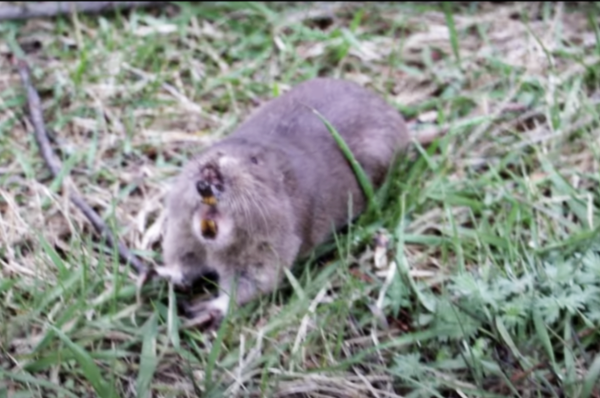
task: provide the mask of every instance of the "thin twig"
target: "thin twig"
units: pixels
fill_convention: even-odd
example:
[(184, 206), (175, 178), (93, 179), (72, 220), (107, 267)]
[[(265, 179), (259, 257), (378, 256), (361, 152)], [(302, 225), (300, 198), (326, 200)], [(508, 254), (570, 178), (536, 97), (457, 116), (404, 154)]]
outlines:
[(53, 17), (70, 13), (72, 10), (81, 13), (100, 13), (109, 10), (152, 6), (161, 5), (169, 2), (135, 1), (97, 2), (83, 2), (35, 2), (18, 5), (6, 5), (0, 6), (0, 21), (13, 20), (20, 20), (34, 18)]
[[(414, 121), (408, 122), (407, 125), (412, 136), (412, 139), (422, 145), (429, 145), (436, 139), (449, 132), (451, 128), (459, 124), (464, 125), (480, 120), (481, 116), (470, 116), (439, 126), (433, 126), (421, 129), (417, 128), (418, 124)], [(494, 114), (489, 116), (489, 122), (497, 122), (516, 112), (525, 112), (509, 121), (503, 126), (502, 131), (510, 125), (514, 125), (542, 113), (539, 109), (535, 109), (527, 111), (527, 108), (519, 104), (509, 103), (501, 107), (500, 111)], [(493, 137), (500, 132), (495, 130)]]
[[(52, 148), (48, 136), (43, 118), (41, 101), (38, 93), (31, 82), (29, 66), (25, 60), (13, 56), (13, 62), (17, 69), (22, 80), (22, 84), (26, 91), (30, 120), (33, 126), (35, 138), (44, 161), (54, 177), (58, 175), (62, 167), (61, 160), (57, 157)], [(116, 244), (119, 254), (123, 261), (132, 265), (140, 275), (147, 273), (147, 267), (122, 243), (114, 237), (101, 217), (88, 205), (84, 199), (75, 192), (72, 192), (69, 196), (74, 205), (82, 212), (91, 223), (98, 233), (105, 238), (111, 247), (115, 247)]]

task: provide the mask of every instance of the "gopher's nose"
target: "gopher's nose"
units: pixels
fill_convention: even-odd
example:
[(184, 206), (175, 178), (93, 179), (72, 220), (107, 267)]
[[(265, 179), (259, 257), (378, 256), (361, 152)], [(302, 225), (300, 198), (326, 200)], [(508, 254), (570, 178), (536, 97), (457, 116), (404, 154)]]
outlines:
[(196, 183), (196, 188), (199, 194), (204, 198), (205, 198), (213, 196), (212, 189), (210, 184), (203, 180), (201, 180)]

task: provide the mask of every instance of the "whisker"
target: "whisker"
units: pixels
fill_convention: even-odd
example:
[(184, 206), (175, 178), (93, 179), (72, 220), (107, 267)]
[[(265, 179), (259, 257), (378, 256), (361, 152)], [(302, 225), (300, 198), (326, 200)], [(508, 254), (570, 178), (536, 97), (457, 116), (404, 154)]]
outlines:
[(262, 220), (264, 229), (268, 231), (268, 222), (266, 214), (266, 210), (264, 206), (264, 203), (263, 198), (259, 197), (260, 198), (256, 198), (256, 195), (252, 194), (248, 196), (248, 198), (252, 204), (256, 207), (259, 213)]
[(251, 219), (250, 214), (251, 216), (252, 209), (249, 208), (246, 195), (245, 196), (245, 192), (243, 192), (235, 199), (237, 199), (240, 205), (240, 209), (242, 210), (240, 215), (245, 221), (244, 225), (245, 224), (249, 226), (251, 226)]
[[(256, 189), (252, 189), (248, 198), (253, 202), (260, 212), (265, 230), (268, 230), (269, 226), (268, 223), (268, 219), (270, 215), (268, 209), (273, 209), (278, 203), (274, 203), (268, 206), (266, 198), (270, 196), (258, 194)], [(264, 188), (268, 189), (265, 185)]]

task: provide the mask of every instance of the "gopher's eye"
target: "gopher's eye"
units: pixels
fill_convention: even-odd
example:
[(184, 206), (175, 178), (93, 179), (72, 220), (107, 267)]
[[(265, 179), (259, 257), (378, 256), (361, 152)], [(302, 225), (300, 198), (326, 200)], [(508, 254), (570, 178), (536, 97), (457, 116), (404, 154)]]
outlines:
[(250, 161), (254, 164), (258, 164), (259, 162), (258, 158), (254, 156), (253, 155), (250, 159)]

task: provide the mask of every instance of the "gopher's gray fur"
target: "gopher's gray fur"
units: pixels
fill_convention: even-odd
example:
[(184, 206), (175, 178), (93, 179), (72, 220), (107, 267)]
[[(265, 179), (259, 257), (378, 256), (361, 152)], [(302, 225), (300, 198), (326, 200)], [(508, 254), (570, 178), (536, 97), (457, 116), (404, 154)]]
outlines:
[[(220, 292), (217, 297), (189, 308), (193, 316), (210, 314), (215, 320), (224, 315), (230, 303), (229, 296), (234, 293), (238, 304), (242, 305), (261, 294), (270, 292), (277, 287), (283, 274), (282, 267), (290, 268), (296, 259), (304, 256), (329, 237), (333, 230), (344, 226), (349, 219), (349, 194), (352, 199), (352, 219), (365, 209), (366, 199), (351, 167), (324, 124), (309, 108), (314, 108), (332, 124), (344, 139), (376, 189), (381, 185), (395, 157), (408, 146), (409, 136), (403, 119), (395, 109), (379, 96), (353, 82), (328, 78), (317, 78), (298, 85), (287, 93), (263, 105), (232, 133), (221, 141), (203, 150), (185, 165), (168, 195), (166, 232), (163, 241), (164, 266), (157, 269), (158, 273), (181, 285), (190, 284), (202, 275), (212, 271), (218, 273)], [(213, 220), (217, 228), (215, 237), (202, 233), (201, 219)], [(212, 206), (202, 202), (202, 195), (213, 194), (218, 203)]]

